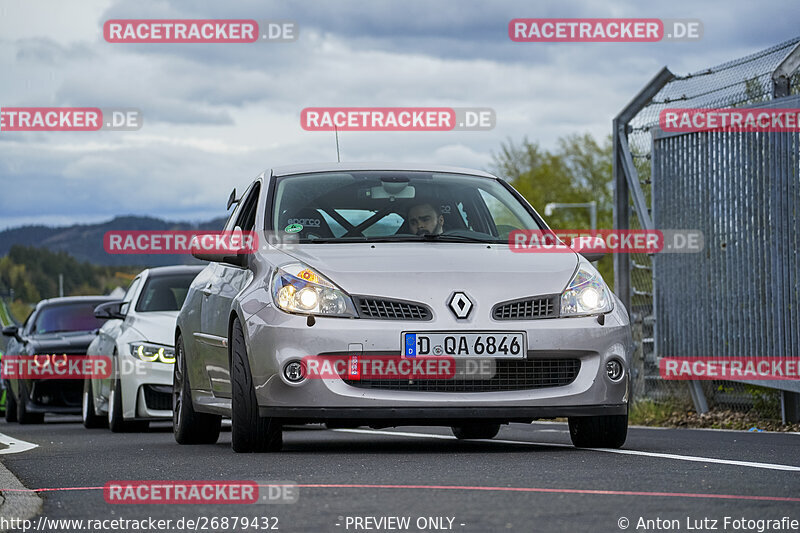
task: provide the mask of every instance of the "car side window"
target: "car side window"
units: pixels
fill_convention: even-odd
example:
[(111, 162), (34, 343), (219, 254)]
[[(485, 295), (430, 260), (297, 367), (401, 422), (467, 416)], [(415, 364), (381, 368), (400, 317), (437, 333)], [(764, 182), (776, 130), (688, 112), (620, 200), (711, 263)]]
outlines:
[[(230, 214), (224, 226), (223, 231), (232, 231), (237, 224), (243, 209), (242, 209), (244, 201), (241, 201), (234, 204), (233, 209)], [(244, 199), (248, 197), (253, 186), (252, 184), (244, 191), (242, 198)]]
[(34, 309), (28, 316), (22, 326), (21, 329), (23, 333), (23, 336), (29, 336), (31, 333), (31, 328), (35, 321), (35, 315), (36, 313)]
[(141, 278), (137, 276), (131, 283), (123, 299), (123, 303), (120, 310), (122, 314), (127, 314), (131, 302), (141, 280)]
[(234, 227), (240, 227), (244, 231), (254, 231), (255, 225), (256, 213), (260, 188), (260, 182), (255, 182), (250, 192), (242, 201), (242, 206), (239, 214), (236, 219), (236, 223)]

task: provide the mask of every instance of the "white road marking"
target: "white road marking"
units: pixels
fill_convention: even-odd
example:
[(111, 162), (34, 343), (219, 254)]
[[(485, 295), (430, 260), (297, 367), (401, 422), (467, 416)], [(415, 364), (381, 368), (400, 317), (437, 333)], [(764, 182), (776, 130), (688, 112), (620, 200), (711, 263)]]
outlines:
[[(800, 466), (733, 460), (704, 457), (641, 451), (625, 449), (591, 448), (584, 448), (584, 450), (610, 453), (624, 455), (634, 455), (694, 462), (709, 463), (758, 468), (762, 469), (800, 472)], [(449, 440), (455, 440), (455, 436), (422, 433), (363, 429), (337, 429), (333, 431), (357, 433), (429, 438)], [(505, 444), (527, 445), (566, 448), (575, 448), (570, 444), (545, 443), (496, 439), (480, 439), (481, 442), (491, 442)]]
[(0, 450), (0, 455), (19, 453), (27, 451), (38, 447), (38, 444), (28, 442), (16, 439), (2, 433), (0, 433), (0, 443), (7, 445), (8, 447)]

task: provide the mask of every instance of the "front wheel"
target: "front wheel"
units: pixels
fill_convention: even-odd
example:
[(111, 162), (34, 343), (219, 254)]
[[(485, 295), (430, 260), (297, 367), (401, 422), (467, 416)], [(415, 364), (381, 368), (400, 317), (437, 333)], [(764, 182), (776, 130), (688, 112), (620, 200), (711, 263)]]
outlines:
[(243, 331), (239, 319), (234, 319), (231, 338), (232, 372), (232, 447), (235, 452), (244, 453), (278, 451), (282, 448), (282, 428), (279, 422), (272, 418), (260, 417), (245, 344)]
[(32, 413), (27, 408), (28, 391), (24, 380), (20, 380), (19, 385), (19, 399), (16, 406), (17, 408), (17, 419), (20, 424), (38, 424), (43, 422), (44, 418), (44, 413)]
[(149, 426), (149, 421), (125, 421), (123, 415), (123, 408), (122, 389), (120, 379), (113, 380), (109, 395), (108, 416), (108, 427), (114, 433), (146, 431)]
[(584, 448), (620, 448), (625, 442), (627, 434), (628, 420), (628, 414), (623, 415), (588, 416), (580, 417), (569, 417), (569, 426), (570, 436), (574, 446)]
[(173, 431), (176, 442), (183, 445), (194, 444), (215, 444), (219, 437), (221, 425), (221, 416), (198, 412), (194, 410), (191, 395), (191, 390), (188, 379), (186, 358), (182, 338), (178, 335), (175, 346), (176, 356), (173, 371)]
[(15, 398), (12, 390), (10, 386), (10, 383), (6, 382), (6, 403), (5, 418), (6, 422), (11, 423), (17, 421), (17, 407)]
[(90, 378), (89, 379), (84, 380), (84, 386), (82, 402), (82, 419), (84, 427), (88, 429), (99, 428), (104, 427), (107, 423), (107, 419), (101, 416), (96, 414), (94, 403), (93, 390)]

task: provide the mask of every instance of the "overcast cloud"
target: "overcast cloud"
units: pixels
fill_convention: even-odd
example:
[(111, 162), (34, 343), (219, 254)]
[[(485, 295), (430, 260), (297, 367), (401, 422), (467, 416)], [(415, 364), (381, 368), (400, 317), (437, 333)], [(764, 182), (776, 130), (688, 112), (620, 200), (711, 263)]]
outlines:
[[(796, 0), (700, 2), (683, 0), (668, 2), (617, 1), (487, 2), (470, 1), (274, 2), (51, 0), (0, 0), (0, 106), (55, 106), (134, 107), (142, 110), (145, 126), (137, 132), (37, 133), (0, 132), (0, 229), (27, 223), (65, 224), (105, 220), (117, 215), (151, 215), (174, 220), (203, 220), (222, 215), (230, 188), (245, 186), (251, 178), (270, 166), (336, 160), (333, 133), (307, 132), (300, 127), (300, 110), (310, 106), (410, 106), (493, 107), (497, 114), (497, 128), (487, 132), (341, 133), (340, 138), (343, 161), (389, 160), (430, 162), (487, 169), (503, 140), (529, 138), (549, 148), (563, 135), (588, 132), (600, 138), (609, 134), (612, 118), (664, 64), (680, 75), (749, 54), (799, 35), (800, 5)], [(108, 44), (102, 39), (102, 22), (114, 18), (292, 19), (298, 23), (301, 37), (293, 43), (205, 45), (145, 44)], [(698, 18), (704, 22), (704, 39), (690, 43), (513, 43), (507, 36), (508, 20), (520, 17), (619, 17)]]

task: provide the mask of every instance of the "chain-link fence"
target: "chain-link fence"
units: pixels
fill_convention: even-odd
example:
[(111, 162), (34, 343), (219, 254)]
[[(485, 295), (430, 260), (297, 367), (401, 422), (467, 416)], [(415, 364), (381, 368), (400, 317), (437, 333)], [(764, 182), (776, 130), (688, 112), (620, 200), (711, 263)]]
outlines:
[[(780, 416), (781, 400), (798, 400), (789, 393), (732, 381), (679, 382), (660, 379), (658, 368), (659, 356), (798, 356), (797, 275), (797, 224), (800, 195), (798, 176), (800, 144), (797, 133), (706, 133), (668, 137), (659, 128), (660, 112), (669, 108), (723, 108), (779, 105), (774, 98), (800, 93), (800, 75), (796, 72), (800, 59), (800, 37), (754, 54), (685, 76), (676, 76), (664, 68), (615, 120), (615, 228), (700, 229), (705, 232), (705, 248), (701, 254), (617, 255), (615, 259), (615, 283), (619, 295), (629, 308), (636, 347), (633, 365), (633, 397), (638, 399), (693, 401), (698, 410), (717, 407), (748, 410), (755, 407), (769, 417)], [(780, 249), (769, 245), (771, 239), (784, 239)], [(774, 300), (770, 302), (770, 288), (783, 293)], [(781, 107), (800, 107), (786, 101)]]

